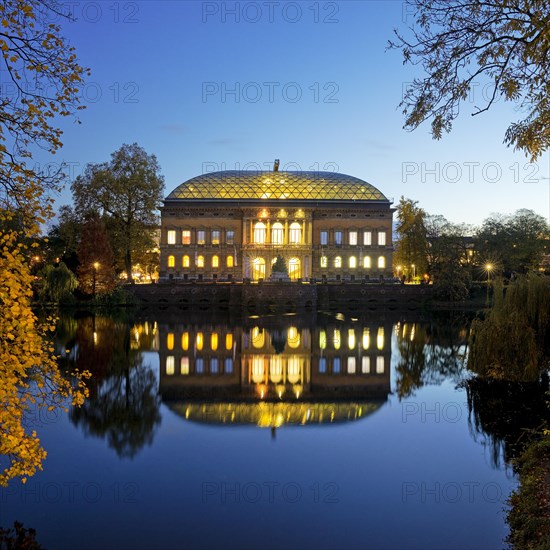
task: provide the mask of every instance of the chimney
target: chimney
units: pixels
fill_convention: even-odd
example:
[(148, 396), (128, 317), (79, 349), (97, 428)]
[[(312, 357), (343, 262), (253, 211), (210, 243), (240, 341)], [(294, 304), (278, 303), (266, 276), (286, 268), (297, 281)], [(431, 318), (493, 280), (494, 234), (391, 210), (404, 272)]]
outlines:
[(274, 166), (274, 172), (278, 172), (279, 168), (280, 161), (278, 160), (280, 159), (275, 159)]

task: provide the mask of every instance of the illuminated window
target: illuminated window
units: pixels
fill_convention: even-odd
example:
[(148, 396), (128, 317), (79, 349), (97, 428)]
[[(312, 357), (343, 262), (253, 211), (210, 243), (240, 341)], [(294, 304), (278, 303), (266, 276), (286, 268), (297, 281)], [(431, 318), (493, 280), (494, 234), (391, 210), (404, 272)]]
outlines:
[(339, 357), (335, 357), (333, 360), (333, 373), (337, 374), (341, 373), (340, 372), (341, 361)]
[(341, 268), (342, 266), (342, 258), (339, 256), (337, 256), (334, 260), (334, 267), (337, 268)]
[(251, 335), (253, 347), (257, 349), (264, 347), (265, 343), (265, 335), (264, 330), (259, 328), (260, 327), (254, 327), (252, 330), (252, 335)]
[(189, 230), (182, 230), (182, 243), (183, 245), (187, 245), (191, 244), (191, 231)]
[(218, 372), (218, 359), (214, 357), (210, 359), (210, 370), (211, 374), (217, 374)]
[(168, 230), (167, 233), (167, 244), (171, 245), (175, 245), (176, 243), (176, 231), (174, 230)]
[(184, 351), (188, 350), (189, 346), (189, 334), (188, 332), (184, 332), (183, 334), (182, 332), (181, 342), (181, 346)]
[(231, 350), (233, 346), (233, 336), (231, 333), (227, 333), (225, 337), (225, 346), (226, 350)]
[(266, 227), (264, 223), (262, 222), (257, 222), (254, 227), (254, 243), (259, 244), (264, 244), (266, 240)]
[(362, 346), (364, 350), (368, 350), (370, 346), (370, 329), (366, 328), (363, 329), (362, 340)]
[(226, 232), (226, 244), (233, 245), (234, 243), (235, 233), (233, 230), (229, 230), (227, 231)]
[(354, 357), (348, 357), (347, 360), (347, 370), (348, 374), (355, 374), (356, 370), (356, 358)]
[(378, 329), (376, 342), (377, 344), (377, 348), (381, 351), (384, 347), (384, 329), (383, 327), (379, 327)]
[(289, 277), (293, 280), (295, 280), (301, 277), (301, 264), (299, 259), (297, 258), (292, 258), (289, 260), (288, 267)]
[(257, 280), (261, 278), (265, 278), (266, 268), (265, 264), (265, 260), (262, 258), (255, 258), (252, 263), (253, 273), (253, 280)]
[(211, 237), (211, 244), (214, 245), (219, 245), (220, 243), (221, 232), (218, 230), (212, 230)]
[(198, 230), (197, 233), (197, 244), (200, 245), (204, 245), (206, 240), (206, 231), (202, 230)]
[(182, 258), (182, 267), (187, 268), (190, 266), (190, 259), (188, 255), (184, 255)]
[(357, 231), (350, 231), (349, 234), (349, 245), (353, 246), (357, 245), (358, 241), (358, 236)]
[(352, 270), (353, 269), (357, 267), (357, 259), (355, 256), (351, 256), (350, 258), (349, 256), (349, 266)]
[(380, 256), (378, 259), (378, 268), (385, 268), (386, 264), (385, 258), (384, 256)]
[(170, 268), (174, 268), (175, 266), (175, 256), (171, 255), (169, 256), (168, 257), (168, 267)]
[(334, 329), (333, 336), (333, 341), (334, 349), (338, 350), (339, 348), (340, 350), (341, 341), (341, 337), (340, 330), (338, 329)]
[(325, 330), (321, 330), (319, 334), (319, 346), (321, 350), (322, 350), (326, 349), (327, 341), (326, 333)]
[(381, 246), (385, 246), (386, 244), (386, 232), (383, 232), (379, 231), (378, 234), (378, 245)]
[(326, 268), (328, 265), (328, 260), (327, 256), (322, 256), (320, 259), (320, 267), (322, 268)]
[(363, 267), (366, 269), (370, 269), (372, 265), (371, 258), (370, 256), (365, 256), (363, 259)]
[(299, 223), (295, 222), (290, 225), (289, 236), (289, 243), (292, 244), (300, 244), (301, 242), (301, 228)]
[(283, 226), (281, 223), (277, 222), (272, 225), (271, 240), (272, 244), (283, 244), (284, 236), (284, 231)]
[(180, 367), (180, 371), (181, 375), (188, 375), (189, 373), (189, 357), (183, 357), (181, 358)]
[(270, 360), (269, 370), (269, 374), (271, 382), (277, 384), (282, 381), (283, 373), (283, 361), (281, 355), (277, 356), (273, 356)]
[(361, 371), (364, 374), (369, 374), (370, 372), (370, 357), (368, 356), (363, 356), (362, 358)]
[(367, 246), (371, 246), (372, 244), (372, 232), (370, 231), (364, 231), (363, 236), (363, 245)]
[(200, 351), (203, 349), (204, 341), (204, 337), (202, 332), (198, 332), (196, 335), (196, 348), (199, 352)]
[(376, 361), (376, 373), (379, 374), (383, 374), (385, 365), (384, 364), (384, 357), (382, 356), (377, 356)]
[(293, 349), (294, 349), (300, 346), (300, 334), (296, 327), (289, 327), (287, 337), (288, 346)]
[(252, 358), (252, 381), (257, 384), (261, 383), (264, 379), (264, 360), (263, 356), (255, 355)]
[(343, 232), (338, 230), (337, 232), (336, 230), (334, 234), (335, 238), (335, 244), (338, 245), (342, 245), (343, 239)]
[(219, 266), (219, 257), (216, 255), (215, 254), (212, 258), (212, 268), (218, 268)]
[(167, 349), (169, 350), (173, 350), (174, 348), (174, 333), (168, 333), (167, 336)]
[(198, 255), (196, 261), (196, 266), (200, 268), (204, 268), (205, 262), (204, 256), (200, 255)]
[(321, 231), (320, 234), (320, 243), (323, 247), (324, 246), (328, 245), (328, 231)]
[(174, 356), (167, 356), (166, 361), (166, 374), (169, 375), (174, 375), (175, 371), (175, 360)]
[(195, 369), (197, 374), (203, 374), (204, 372), (204, 359), (202, 358), (196, 358), (195, 365)]
[(348, 332), (348, 346), (350, 350), (354, 349), (355, 347), (356, 342), (355, 331), (354, 329), (349, 329)]
[(327, 361), (325, 357), (321, 357), (319, 360), (319, 373), (323, 374), (326, 373), (327, 367)]
[(301, 375), (300, 360), (298, 356), (292, 356), (288, 358), (287, 368), (288, 378), (290, 383), (294, 384), (300, 381)]
[(218, 334), (215, 332), (214, 331), (211, 335), (210, 346), (212, 351), (216, 351), (218, 348)]
[(226, 358), (224, 361), (224, 373), (227, 374), (231, 374), (233, 371), (233, 359), (231, 358)]
[(234, 259), (232, 255), (228, 255), (226, 259), (226, 264), (228, 268), (232, 268), (234, 265)]

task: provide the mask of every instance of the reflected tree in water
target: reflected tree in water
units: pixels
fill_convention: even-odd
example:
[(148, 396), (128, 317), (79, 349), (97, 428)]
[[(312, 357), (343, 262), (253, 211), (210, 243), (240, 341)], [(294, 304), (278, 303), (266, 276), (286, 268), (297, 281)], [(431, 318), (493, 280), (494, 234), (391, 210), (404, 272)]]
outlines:
[(112, 318), (95, 316), (80, 319), (73, 344), (73, 349), (68, 349), (71, 356), (70, 360), (78, 364), (87, 364), (93, 375), (90, 385), (90, 397), (81, 409), (73, 409), (70, 414), (72, 422), (83, 429), (85, 434), (106, 439), (107, 443), (121, 457), (133, 458), (145, 445), (151, 445), (156, 430), (161, 423), (160, 408), (160, 398), (157, 391), (157, 383), (154, 373), (144, 364), (141, 351), (132, 344), (130, 324), (123, 322), (115, 322)]
[(549, 426), (549, 411), (547, 402), (548, 380), (538, 383), (518, 383), (477, 377), (466, 382), (469, 416), (468, 422), (471, 434), (475, 440), (482, 443), (490, 449), (492, 465), (496, 468), (500, 468), (503, 460), (507, 465), (520, 454), (526, 445), (539, 437), (543, 429)]
[(400, 400), (414, 395), (416, 390), (426, 385), (438, 385), (447, 379), (460, 383), (466, 351), (467, 333), (467, 318), (460, 317), (426, 324), (398, 323), (396, 330), (399, 361), (395, 368), (396, 376), (396, 391)]

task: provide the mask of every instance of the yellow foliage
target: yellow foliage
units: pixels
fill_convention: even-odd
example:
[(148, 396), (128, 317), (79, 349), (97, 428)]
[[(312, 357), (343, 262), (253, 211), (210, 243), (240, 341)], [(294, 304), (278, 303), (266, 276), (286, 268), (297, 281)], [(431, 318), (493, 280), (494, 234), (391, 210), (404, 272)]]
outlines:
[[(72, 372), (72, 380), (65, 379), (60, 372), (54, 355), (46, 339), (45, 325), (39, 323), (31, 308), (31, 296), (30, 287), (32, 279), (23, 251), (18, 242), (19, 235), (13, 231), (0, 231), (0, 241), (5, 244), (0, 258), (0, 454), (8, 458), (8, 464), (0, 474), (0, 485), (5, 487), (10, 479), (20, 477), (23, 483), (40, 468), (47, 454), (41, 445), (36, 431), (28, 431), (25, 426), (25, 415), (32, 411), (66, 409), (66, 404), (81, 405), (89, 393), (84, 382), (89, 376), (88, 372)], [(51, 319), (47, 323), (51, 328)]]

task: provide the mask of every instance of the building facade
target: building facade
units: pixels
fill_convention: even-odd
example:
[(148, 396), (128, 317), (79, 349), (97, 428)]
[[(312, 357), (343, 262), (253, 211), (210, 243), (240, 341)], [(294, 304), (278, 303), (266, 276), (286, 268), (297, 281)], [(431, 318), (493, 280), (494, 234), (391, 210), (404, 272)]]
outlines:
[(279, 255), (284, 258), (291, 280), (355, 281), (388, 278), (392, 277), (392, 203), (373, 185), (354, 177), (334, 172), (301, 172), (277, 171), (277, 162), (274, 171), (226, 171), (209, 173), (195, 177), (181, 184), (168, 195), (161, 210), (160, 280), (212, 280), (223, 281), (247, 280), (260, 281), (270, 279), (272, 265)]

